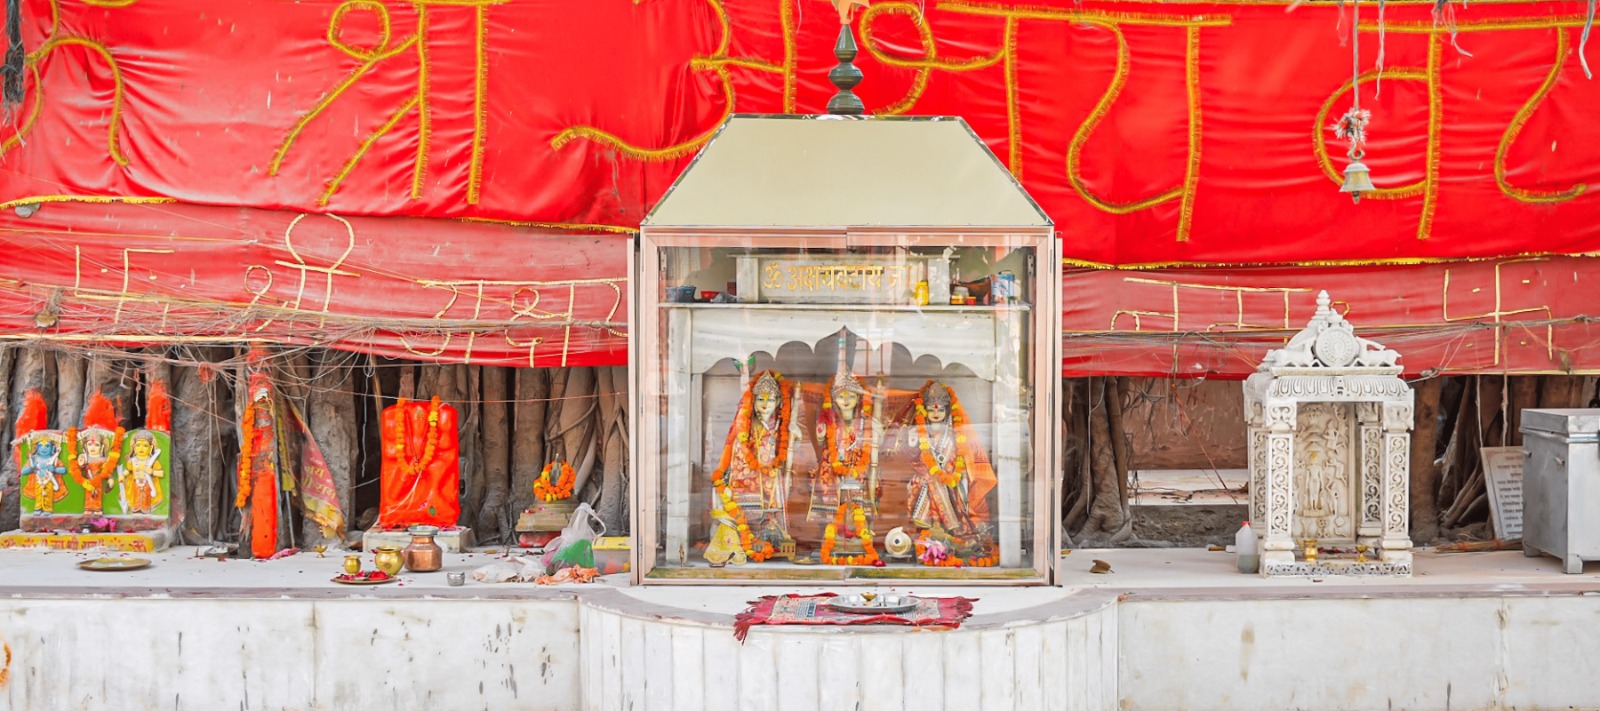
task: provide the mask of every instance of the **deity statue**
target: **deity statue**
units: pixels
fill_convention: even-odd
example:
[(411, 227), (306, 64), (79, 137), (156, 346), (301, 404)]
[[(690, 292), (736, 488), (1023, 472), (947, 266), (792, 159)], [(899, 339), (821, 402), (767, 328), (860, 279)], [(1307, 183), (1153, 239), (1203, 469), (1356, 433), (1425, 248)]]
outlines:
[(882, 441), (883, 425), (875, 415), (873, 397), (841, 361), (816, 423), (816, 440), (820, 448), (816, 473), (813, 477), (808, 520), (827, 520), (819, 555), (821, 563), (833, 565), (881, 565), (873, 540), (871, 516), (876, 515), (878, 498), (878, 448)]
[(876, 446), (882, 436), (882, 425), (874, 419), (872, 398), (858, 378), (842, 366), (835, 376), (816, 423), (815, 439), (821, 448), (816, 473), (812, 480), (812, 491), (808, 520), (832, 517), (839, 506), (853, 503), (875, 508), (876, 499)]
[(147, 429), (129, 434), (131, 452), (117, 470), (117, 486), (120, 506), (125, 514), (151, 514), (165, 499), (160, 481), (165, 478), (166, 472), (160, 460), (162, 452), (157, 443), (156, 433)]
[(60, 432), (46, 431), (30, 434), (26, 439), (30, 446), (20, 471), (20, 476), (26, 480), (22, 492), (22, 496), (33, 499), (33, 513), (54, 513), (55, 504), (67, 496), (66, 482), (63, 475), (68, 471), (61, 461), (63, 440)]
[(907, 433), (907, 444), (916, 450), (912, 465), (913, 475), (908, 485), (909, 514), (914, 525), (923, 529), (942, 529), (961, 537), (972, 536), (988, 519), (986, 497), (998, 481), (981, 447), (974, 447), (970, 424), (953, 390), (943, 383), (930, 380), (918, 392), (913, 401), (914, 425)]
[(456, 526), (460, 517), (459, 481), (460, 473), (457, 409), (435, 398), (427, 403), (401, 401), (383, 410), (381, 418), (382, 460), (380, 478), (380, 502), (377, 528), (385, 530), (403, 529), (413, 525), (432, 525), (447, 528)]
[[(713, 477), (721, 490), (718, 498), (731, 498), (742, 520), (756, 538), (769, 544), (776, 550), (784, 550), (784, 543), (792, 543), (789, 533), (787, 507), (793, 457), (793, 386), (775, 371), (768, 370), (758, 374), (745, 389), (725, 444), (721, 462)], [(721, 501), (725, 510), (731, 505), (728, 501)]]
[(74, 480), (83, 490), (83, 513), (98, 516), (104, 514), (104, 497), (111, 479), (118, 467), (124, 435), (120, 429), (115, 432), (99, 427), (88, 427), (76, 432), (77, 457), (69, 465), (69, 472)]

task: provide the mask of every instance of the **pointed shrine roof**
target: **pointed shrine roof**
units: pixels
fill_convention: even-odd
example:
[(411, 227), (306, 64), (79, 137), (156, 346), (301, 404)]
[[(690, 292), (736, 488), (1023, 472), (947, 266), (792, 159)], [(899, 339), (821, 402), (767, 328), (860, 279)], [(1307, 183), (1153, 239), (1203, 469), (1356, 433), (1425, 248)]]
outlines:
[(644, 220), (643, 227), (1029, 227), (1051, 226), (1050, 219), (963, 120), (957, 117), (882, 117), (767, 115), (734, 115), (722, 126)]

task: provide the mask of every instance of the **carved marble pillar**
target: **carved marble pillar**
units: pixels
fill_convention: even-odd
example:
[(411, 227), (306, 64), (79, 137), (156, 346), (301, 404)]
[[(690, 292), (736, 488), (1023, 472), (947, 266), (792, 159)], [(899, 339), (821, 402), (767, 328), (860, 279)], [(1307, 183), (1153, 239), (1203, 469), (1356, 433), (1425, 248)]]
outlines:
[(1247, 415), (1248, 439), (1249, 503), (1249, 519), (1257, 536), (1261, 536), (1264, 524), (1266, 485), (1266, 473), (1265, 458), (1267, 433), (1263, 426), (1261, 403), (1251, 401)]
[(1410, 432), (1413, 422), (1412, 392), (1407, 391), (1405, 400), (1385, 402), (1382, 406), (1384, 503), (1382, 517), (1383, 524), (1380, 556), (1383, 561), (1409, 567), (1412, 561), (1412, 544), (1408, 533), (1409, 509)]
[(1263, 505), (1264, 533), (1262, 542), (1261, 573), (1265, 576), (1273, 565), (1294, 565), (1296, 545), (1292, 535), (1292, 523), (1294, 516), (1294, 452), (1297, 424), (1296, 404), (1292, 401), (1269, 401), (1265, 405), (1264, 422), (1267, 432), (1265, 439), (1265, 493)]
[(1359, 510), (1360, 522), (1357, 538), (1358, 542), (1377, 549), (1383, 530), (1384, 483), (1383, 479), (1384, 441), (1381, 425), (1382, 405), (1375, 402), (1355, 403), (1359, 434), (1358, 466), (1359, 476)]

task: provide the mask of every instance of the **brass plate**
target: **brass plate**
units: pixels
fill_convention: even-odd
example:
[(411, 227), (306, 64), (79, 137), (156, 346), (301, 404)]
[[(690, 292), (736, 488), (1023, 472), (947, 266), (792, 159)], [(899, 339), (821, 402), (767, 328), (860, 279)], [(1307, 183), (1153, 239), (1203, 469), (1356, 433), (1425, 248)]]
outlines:
[(85, 570), (98, 571), (119, 571), (140, 569), (151, 565), (151, 560), (139, 558), (99, 558), (79, 562), (78, 567)]

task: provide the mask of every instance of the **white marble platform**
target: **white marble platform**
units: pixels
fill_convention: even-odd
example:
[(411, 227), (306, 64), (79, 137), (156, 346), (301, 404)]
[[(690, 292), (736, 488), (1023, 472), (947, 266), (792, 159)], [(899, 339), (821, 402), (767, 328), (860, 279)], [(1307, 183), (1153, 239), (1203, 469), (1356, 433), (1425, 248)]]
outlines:
[[(1265, 579), (1234, 573), (1232, 555), (1187, 549), (1075, 551), (1063, 558), (1064, 588), (895, 588), (904, 591), (977, 597), (973, 617), (958, 631), (921, 631), (892, 627), (754, 627), (743, 646), (732, 639), (732, 616), (758, 595), (842, 588), (627, 587), (625, 575), (589, 585), (469, 584), (448, 588), (443, 573), (403, 574), (396, 584), (364, 588), (333, 584), (343, 552), (256, 562), (197, 559), (189, 547), (149, 556), (156, 564), (140, 571), (100, 574), (75, 569), (89, 553), (0, 552), (0, 641), (10, 652), (0, 709), (99, 709), (111, 697), (127, 708), (340, 709), (344, 708), (671, 709), (962, 709), (1600, 709), (1600, 636), (1590, 633), (1600, 616), (1600, 563), (1569, 577), (1554, 558), (1526, 559), (1518, 552), (1418, 556), (1418, 574), (1411, 579)], [(468, 572), (494, 557), (479, 552), (445, 555), (445, 571)], [(1086, 572), (1092, 558), (1111, 562), (1109, 576)], [(1347, 661), (1376, 654), (1390, 663), (1352, 667)]]

